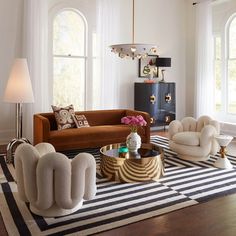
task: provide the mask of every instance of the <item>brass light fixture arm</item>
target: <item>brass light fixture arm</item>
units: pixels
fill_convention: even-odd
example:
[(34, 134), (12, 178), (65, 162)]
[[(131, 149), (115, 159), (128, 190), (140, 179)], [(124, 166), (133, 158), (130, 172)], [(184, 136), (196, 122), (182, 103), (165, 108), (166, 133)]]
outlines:
[(133, 0), (132, 9), (132, 44), (134, 44), (134, 33), (135, 35), (134, 28), (134, 13), (135, 15), (134, 10), (134, 0)]

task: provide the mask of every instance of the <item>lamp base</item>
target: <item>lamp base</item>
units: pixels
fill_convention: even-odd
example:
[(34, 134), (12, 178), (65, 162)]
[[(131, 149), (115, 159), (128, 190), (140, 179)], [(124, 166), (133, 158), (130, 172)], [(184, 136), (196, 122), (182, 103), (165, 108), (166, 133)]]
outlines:
[(164, 82), (165, 84), (164, 75), (165, 70), (163, 68), (161, 71), (162, 77), (161, 81), (158, 82)]
[(24, 138), (15, 138), (11, 140), (7, 146), (6, 159), (6, 163), (10, 164), (13, 163), (14, 165), (14, 151), (19, 144), (24, 143), (29, 143), (30, 145), (30, 141), (28, 139)]

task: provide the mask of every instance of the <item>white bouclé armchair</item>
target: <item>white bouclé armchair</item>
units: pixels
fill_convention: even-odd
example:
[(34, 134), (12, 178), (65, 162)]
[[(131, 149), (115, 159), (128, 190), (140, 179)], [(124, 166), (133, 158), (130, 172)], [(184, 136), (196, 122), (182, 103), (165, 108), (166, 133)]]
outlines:
[(208, 116), (202, 116), (197, 120), (192, 117), (185, 117), (182, 121), (175, 120), (170, 123), (169, 128), (169, 143), (170, 149), (177, 153), (180, 158), (185, 160), (198, 161), (206, 160), (209, 158), (210, 154), (215, 155), (219, 149), (219, 146), (217, 142), (214, 137), (220, 132), (220, 126), (218, 121), (213, 120)]
[(35, 146), (23, 143), (18, 146), (15, 153), (15, 165), (18, 194), (22, 201), (29, 202), (31, 211), (36, 214), (47, 217), (53, 217), (71, 214), (83, 206), (83, 199), (88, 200), (92, 199), (96, 194), (96, 163), (94, 158), (91, 154), (85, 153), (80, 153), (72, 159), (68, 159), (64, 154), (55, 152), (54, 147), (48, 143), (40, 143)]

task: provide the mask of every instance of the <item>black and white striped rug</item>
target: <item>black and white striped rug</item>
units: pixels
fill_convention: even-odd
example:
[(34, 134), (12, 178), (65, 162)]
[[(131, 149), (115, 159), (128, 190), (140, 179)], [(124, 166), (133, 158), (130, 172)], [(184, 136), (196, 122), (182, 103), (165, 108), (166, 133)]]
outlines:
[[(97, 177), (97, 183), (98, 191), (94, 200), (89, 201), (85, 201), (83, 207), (77, 212), (69, 216), (53, 218), (45, 218), (32, 214), (29, 210), (28, 205), (19, 200), (17, 194), (17, 188), (14, 179), (14, 170), (11, 166), (7, 166), (3, 158), (0, 158), (1, 169), (0, 170), (0, 180), (1, 184), (0, 193), (0, 210), (9, 235), (77, 235), (88, 235), (93, 234), (129, 224), (166, 213), (189, 206), (213, 199), (220, 196), (231, 194), (236, 192), (236, 172), (235, 168), (231, 170), (225, 170), (214, 168), (213, 164), (218, 156), (213, 156), (207, 161), (195, 163), (190, 161), (184, 161), (178, 158), (175, 153), (169, 150), (168, 143), (168, 139), (157, 136), (153, 136), (150, 140), (154, 143), (164, 147), (165, 155), (165, 175), (161, 178), (159, 182), (133, 183), (123, 183), (111, 182), (101, 176), (98, 170)], [(92, 153), (95, 157), (99, 167), (99, 149), (86, 149), (85, 151)], [(227, 157), (236, 168), (236, 157), (232, 156)], [(72, 157), (78, 153), (70, 153), (67, 155)]]

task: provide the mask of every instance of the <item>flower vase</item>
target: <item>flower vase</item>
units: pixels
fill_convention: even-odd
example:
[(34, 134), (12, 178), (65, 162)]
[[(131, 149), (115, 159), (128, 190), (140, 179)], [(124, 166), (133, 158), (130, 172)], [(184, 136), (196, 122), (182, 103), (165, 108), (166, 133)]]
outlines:
[(134, 153), (139, 153), (137, 152), (138, 150), (141, 146), (141, 137), (136, 133), (138, 132), (132, 132), (127, 136), (126, 140), (126, 144), (129, 150), (129, 152)]

